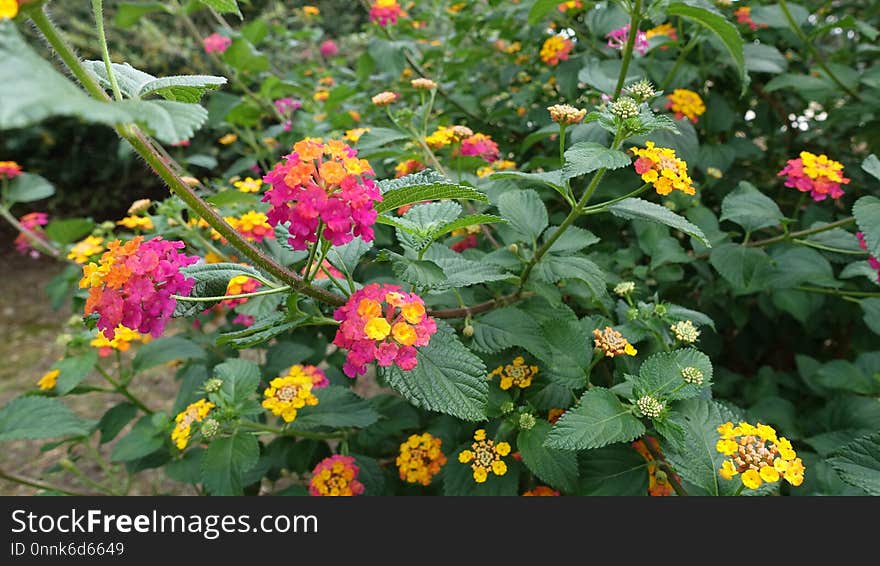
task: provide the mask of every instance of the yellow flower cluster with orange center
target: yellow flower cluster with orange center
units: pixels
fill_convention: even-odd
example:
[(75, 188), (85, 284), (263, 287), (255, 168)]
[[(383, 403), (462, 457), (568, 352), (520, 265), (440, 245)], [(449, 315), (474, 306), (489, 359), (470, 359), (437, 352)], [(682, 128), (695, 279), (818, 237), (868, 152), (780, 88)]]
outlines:
[(504, 476), (507, 471), (507, 464), (501, 459), (510, 453), (512, 447), (506, 442), (496, 443), (492, 440), (487, 439), (485, 429), (478, 429), (474, 434), (474, 440), (470, 450), (464, 450), (458, 454), (458, 461), (463, 464), (470, 463), (475, 482), (484, 483), (487, 479), (490, 471), (497, 476)]
[(149, 217), (132, 215), (119, 220), (117, 224), (132, 230), (148, 231), (153, 230), (154, 226), (152, 221)]
[(491, 377), (497, 375), (501, 377), (500, 384), (501, 389), (507, 390), (514, 386), (524, 389), (531, 385), (533, 377), (537, 374), (539, 370), (538, 366), (531, 365), (526, 365), (523, 357), (519, 356), (514, 359), (512, 363), (498, 367), (489, 374)]
[(645, 183), (651, 183), (659, 195), (668, 195), (674, 190), (678, 190), (693, 196), (696, 192), (692, 180), (688, 174), (686, 162), (677, 157), (673, 149), (656, 147), (654, 142), (646, 141), (646, 149), (632, 148), (633, 153), (638, 157), (634, 164), (635, 169)]
[(279, 416), (287, 423), (293, 422), (297, 416), (298, 410), (306, 406), (314, 406), (318, 404), (318, 399), (312, 392), (314, 382), (311, 374), (304, 371), (303, 366), (295, 365), (290, 368), (288, 374), (274, 379), (270, 382), (269, 386), (264, 392), (264, 398), (262, 405), (265, 409), (270, 410), (274, 415)]
[(574, 45), (571, 40), (558, 35), (554, 35), (546, 39), (541, 48), (540, 53), (540, 57), (543, 62), (552, 66), (558, 65), (560, 61), (567, 60)]
[(355, 128), (346, 131), (343, 137), (344, 139), (353, 143), (357, 143), (362, 136), (367, 133), (370, 132), (370, 128)]
[(594, 329), (593, 331), (595, 348), (601, 350), (606, 357), (614, 357), (620, 355), (626, 355), (633, 356), (637, 355), (637, 351), (621, 333), (607, 326), (604, 330)]
[(67, 258), (79, 264), (84, 264), (88, 262), (92, 256), (99, 254), (105, 250), (102, 238), (95, 236), (89, 236), (84, 239), (76, 243), (67, 254)]
[(233, 182), (233, 186), (241, 192), (246, 193), (255, 193), (259, 192), (262, 186), (263, 182), (261, 179), (255, 179), (250, 177), (246, 177), (245, 179)]
[(54, 369), (47, 372), (38, 380), (37, 385), (41, 390), (50, 390), (54, 388), (57, 383), (57, 379), (61, 371), (57, 369)]
[(666, 108), (674, 112), (677, 118), (686, 117), (694, 123), (696, 123), (699, 116), (706, 112), (706, 107), (702, 99), (698, 93), (687, 89), (675, 89), (671, 94), (667, 95), (667, 101)]
[(433, 149), (438, 149), (456, 143), (460, 142), (464, 139), (473, 135), (473, 131), (466, 126), (457, 125), (452, 127), (440, 126), (431, 134), (425, 138), (425, 142)]
[(90, 345), (99, 349), (101, 357), (105, 357), (115, 350), (122, 352), (128, 351), (133, 342), (148, 343), (152, 337), (148, 334), (144, 334), (120, 324), (115, 329), (114, 339), (110, 340), (104, 335), (103, 331), (99, 332), (98, 336), (90, 341)]
[(183, 450), (187, 445), (192, 435), (192, 427), (193, 423), (200, 423), (206, 418), (208, 414), (216, 405), (206, 399), (202, 399), (191, 404), (183, 411), (176, 416), (175, 421), (175, 427), (171, 434), (172, 441), (178, 449)]
[(805, 467), (788, 440), (784, 437), (778, 437), (775, 428), (759, 423), (755, 426), (743, 421), (735, 426), (729, 421), (716, 428), (720, 436), (715, 449), (729, 458), (722, 463), (719, 475), (726, 480), (731, 480), (735, 475), (740, 474), (744, 486), (750, 489), (758, 489), (764, 482), (773, 483), (783, 478), (793, 486), (799, 486), (803, 483)]
[(411, 483), (416, 483), (426, 486), (430, 485), (432, 478), (438, 474), (442, 466), (446, 464), (447, 459), (441, 450), (442, 440), (426, 432), (420, 435), (411, 435), (405, 442), (400, 445), (399, 452), (396, 462), (401, 480)]

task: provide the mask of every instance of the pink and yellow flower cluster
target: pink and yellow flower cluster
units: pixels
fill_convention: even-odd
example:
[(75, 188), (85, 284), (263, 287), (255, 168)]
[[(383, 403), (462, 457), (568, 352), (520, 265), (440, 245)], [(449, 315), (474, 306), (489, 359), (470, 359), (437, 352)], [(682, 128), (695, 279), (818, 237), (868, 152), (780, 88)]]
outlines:
[(396, 0), (375, 0), (370, 7), (370, 21), (384, 27), (390, 24), (396, 24), (400, 16), (405, 15), (401, 7)]
[(360, 471), (352, 456), (334, 455), (319, 462), (313, 470), (309, 486), (310, 496), (354, 496), (361, 495), (366, 487), (357, 479)]
[(822, 201), (829, 197), (835, 201), (845, 194), (840, 184), (848, 184), (851, 180), (843, 176), (843, 166), (840, 162), (829, 159), (825, 154), (817, 155), (807, 151), (802, 151), (797, 159), (788, 160), (786, 166), (779, 172), (777, 176), (786, 176), (785, 185), (810, 194), (814, 201)]
[(690, 195), (694, 195), (696, 191), (688, 174), (686, 162), (677, 157), (673, 149), (655, 147), (655, 143), (647, 140), (645, 149), (633, 148), (632, 152), (637, 156), (634, 166), (636, 171), (646, 183), (651, 183), (659, 195), (668, 195), (674, 190), (678, 190)]
[(185, 243), (178, 241), (167, 241), (157, 237), (146, 242), (139, 236), (125, 243), (116, 240), (107, 244), (107, 250), (101, 257), (99, 263), (91, 262), (83, 266), (83, 276), (79, 284), (80, 288), (89, 288), (89, 293), (85, 307), (85, 314), (97, 313), (99, 317), (97, 326), (110, 341), (114, 339), (116, 330), (120, 324), (128, 328), (157, 337), (161, 335), (176, 306), (176, 300), (172, 295), (188, 295), (196, 281), (184, 276), (179, 269), (197, 262), (199, 258), (179, 253)]
[(273, 226), (287, 222), (290, 234), (289, 243), (295, 250), (304, 250), (318, 239), (318, 232), (323, 227), (322, 236), (336, 246), (345, 244), (358, 235), (365, 241), (373, 241), (373, 225), (378, 217), (373, 203), (383, 200), (373, 177), (375, 172), (365, 159), (358, 159), (356, 150), (338, 140), (331, 140), (326, 143), (317, 138), (307, 138), (295, 144), (291, 153), (263, 178), (273, 187), (265, 193), (263, 201), (272, 204), (268, 214), (268, 223)]
[(435, 320), (427, 315), (423, 300), (415, 294), (402, 292), (399, 286), (370, 284), (350, 295), (348, 302), (334, 312), (334, 319), (341, 322), (333, 342), (336, 346), (349, 350), (343, 372), (351, 378), (366, 372), (366, 365), (376, 359), (379, 366), (386, 367), (395, 364), (406, 372), (417, 366), (416, 348), (426, 346), (437, 329)]

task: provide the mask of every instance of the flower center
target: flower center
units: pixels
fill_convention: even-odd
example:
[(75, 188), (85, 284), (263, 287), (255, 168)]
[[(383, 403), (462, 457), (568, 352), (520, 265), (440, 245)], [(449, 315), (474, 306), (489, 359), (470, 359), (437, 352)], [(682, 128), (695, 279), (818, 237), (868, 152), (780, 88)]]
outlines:
[(737, 471), (741, 473), (749, 469), (758, 471), (765, 466), (773, 466), (774, 461), (778, 453), (778, 448), (774, 445), (766, 446), (766, 442), (752, 435), (747, 435), (739, 438), (737, 452), (732, 459), (737, 468)]

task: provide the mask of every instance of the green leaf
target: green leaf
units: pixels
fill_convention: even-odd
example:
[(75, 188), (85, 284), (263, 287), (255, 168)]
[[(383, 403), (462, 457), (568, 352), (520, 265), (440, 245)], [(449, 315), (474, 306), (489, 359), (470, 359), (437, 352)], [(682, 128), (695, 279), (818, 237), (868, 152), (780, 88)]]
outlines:
[(527, 181), (532, 184), (536, 184), (550, 187), (561, 194), (565, 195), (564, 183), (562, 170), (554, 170), (545, 172), (529, 173), (518, 171), (503, 171), (492, 174), (489, 178), (492, 180), (501, 179), (510, 179)]
[(45, 231), (49, 239), (63, 245), (69, 244), (79, 240), (90, 233), (94, 228), (95, 224), (91, 219), (70, 218), (72, 219), (55, 220), (51, 221), (46, 227)]
[(527, 468), (539, 478), (550, 486), (563, 492), (571, 493), (577, 489), (578, 473), (578, 465), (575, 453), (546, 447), (544, 445), (552, 426), (549, 422), (539, 418), (536, 424), (531, 430), (521, 430), (518, 435), (516, 445)]
[[(600, 241), (600, 239), (591, 232), (576, 226), (569, 226), (565, 232), (555, 241), (549, 252), (554, 254), (567, 255), (575, 253)], [(555, 233), (558, 227), (554, 226), (550, 226), (544, 233), (544, 239), (547, 240)]]
[[(410, 135), (397, 129), (387, 128), (370, 128), (370, 131), (365, 133), (357, 143), (358, 152), (372, 155), (371, 150), (384, 150), (388, 146), (394, 142), (409, 139)], [(380, 181), (380, 187), (383, 182), (387, 181)], [(443, 177), (438, 175), (436, 177)]]
[(502, 477), (490, 472), (487, 479), (484, 483), (477, 483), (473, 477), (473, 471), (470, 464), (463, 464), (458, 461), (458, 455), (461, 451), (472, 448), (470, 442), (459, 446), (449, 454), (447, 464), (442, 468), (441, 475), (443, 479), (443, 494), (447, 496), (513, 496), (518, 495), (520, 465), (509, 456), (504, 459), (508, 467), (507, 471)]
[(628, 166), (632, 160), (623, 151), (613, 150), (594, 142), (577, 142), (564, 152), (565, 162), (562, 175), (563, 180), (569, 179), (590, 173), (602, 168), (613, 170)]
[(607, 294), (606, 275), (595, 263), (585, 257), (575, 256), (557, 256), (547, 253), (535, 266), (534, 273), (538, 279), (551, 283), (555, 283), (562, 279), (577, 279), (582, 281), (590, 288), (595, 298), (600, 299)]
[(201, 475), (202, 459), (206, 450), (199, 447), (187, 451), (183, 454), (182, 458), (169, 462), (165, 468), (165, 472), (171, 480), (195, 485), (201, 481)]
[(0, 441), (27, 439), (37, 439), (56, 438), (68, 436), (84, 436), (90, 433), (91, 423), (84, 420), (75, 414), (65, 405), (55, 398), (36, 396), (14, 398), (0, 410)]
[(104, 444), (114, 439), (131, 420), (137, 415), (138, 411), (136, 406), (128, 402), (123, 402), (109, 409), (102, 417), (98, 423), (98, 429), (100, 432), (100, 443)]
[(845, 482), (860, 488), (872, 495), (876, 496), (880, 495), (880, 431), (873, 434), (859, 438), (843, 446), (828, 462), (838, 473)]
[(113, 447), (110, 458), (111, 462), (127, 462), (144, 457), (162, 448), (165, 443), (165, 436), (164, 431), (156, 426), (152, 416), (143, 416), (133, 427), (129, 433), (121, 438)]
[(663, 206), (637, 198), (627, 198), (608, 207), (609, 211), (616, 216), (627, 219), (645, 220), (662, 224), (681, 231), (694, 238), (707, 247), (712, 247), (701, 229), (694, 224)]
[(664, 454), (675, 471), (683, 480), (689, 495), (733, 495), (742, 482), (738, 479), (724, 480), (717, 474), (725, 457), (714, 448), (719, 437), (716, 429), (720, 425), (729, 421), (736, 423), (742, 420), (742, 415), (728, 407), (708, 399), (689, 399), (676, 405), (676, 411), (681, 417), (678, 422), (684, 427), (684, 442), (677, 444), (664, 443)]
[(511, 274), (500, 271), (498, 267), (486, 262), (467, 259), (460, 254), (445, 247), (433, 246), (426, 251), (424, 258), (440, 267), (444, 274), (444, 279), (430, 287), (435, 290), (443, 290), (453, 288), (458, 288), (511, 278)]
[(538, 238), (548, 226), (549, 222), (547, 210), (536, 191), (530, 190), (517, 190), (506, 192), (499, 197), (497, 206), (501, 216), (509, 221), (509, 226), (518, 237), (527, 242), (537, 241)]
[(251, 326), (241, 330), (223, 333), (217, 339), (217, 345), (229, 345), (238, 349), (249, 348), (265, 342), (275, 337), (285, 333), (302, 324), (307, 319), (303, 318), (288, 321), (283, 313), (276, 313), (256, 322)]
[(223, 381), (221, 390), (229, 401), (235, 405), (241, 404), (253, 397), (261, 379), (261, 374), (259, 366), (253, 362), (239, 358), (230, 358), (214, 367), (214, 376)]
[[(258, 279), (263, 279), (262, 275), (253, 267), (234, 263), (199, 263), (194, 265), (183, 267), (180, 271), (187, 278), (192, 278), (196, 280), (189, 296), (194, 297), (217, 297), (225, 295), (230, 280), (235, 277), (241, 275), (249, 276)], [(174, 316), (179, 317), (193, 316), (219, 303), (220, 301), (211, 302), (178, 300), (175, 307)]]
[(267, 56), (258, 51), (248, 40), (243, 37), (235, 37), (229, 48), (222, 54), (222, 60), (237, 70), (245, 72), (258, 73), (269, 70), (269, 61)]
[(628, 442), (645, 433), (645, 428), (639, 420), (633, 416), (630, 409), (622, 404), (614, 393), (607, 389), (599, 387), (595, 387), (585, 392), (581, 398), (578, 406), (565, 412), (557, 422), (548, 436), (546, 443), (548, 447), (566, 450), (580, 450), (597, 448), (617, 442)]
[(432, 261), (411, 259), (387, 250), (383, 250), (383, 256), (387, 256), (392, 263), (392, 269), (396, 277), (406, 282), (419, 287), (424, 287), (431, 288), (439, 286), (444, 283), (445, 275), (443, 269)]
[(385, 368), (379, 368), (379, 372), (388, 384), (417, 406), (447, 414), (469, 421), (478, 421), (486, 418), (486, 405), (488, 401), (488, 385), (484, 363), (460, 343), (453, 330), (444, 321), (438, 321), (438, 329), (427, 346), (418, 349), (418, 364), (412, 371), (404, 371), (395, 365)]
[(546, 15), (554, 10), (560, 3), (554, 0), (535, 0), (530, 9), (528, 15), (528, 25), (533, 26), (540, 22)]
[[(693, 348), (688, 348), (667, 352), (663, 352), (655, 354), (643, 362), (639, 371), (639, 375), (634, 382), (634, 393), (636, 398), (647, 395), (666, 400), (677, 400), (695, 397), (712, 384), (713, 369), (710, 359), (703, 353)], [(682, 372), (686, 368), (695, 368), (703, 373), (703, 385), (699, 386), (685, 382)]]
[(156, 94), (168, 100), (190, 103), (198, 103), (206, 92), (216, 89), (227, 83), (227, 79), (223, 77), (206, 75), (187, 75), (183, 76), (168, 76), (153, 80), (141, 86), (137, 97), (142, 98), (150, 94)]
[(874, 257), (880, 257), (880, 198), (869, 196), (865, 196), (858, 199), (853, 207), (853, 214), (860, 229), (863, 233), (867, 247), (867, 252)]
[(788, 245), (790, 246), (777, 246), (771, 250), (771, 256), (772, 264), (765, 273), (767, 286), (775, 288), (790, 288), (806, 283), (813, 285), (832, 287), (840, 285), (835, 279), (831, 265), (824, 255), (814, 249), (798, 246)]
[(98, 358), (97, 350), (90, 350), (78, 356), (65, 358), (51, 367), (60, 371), (54, 391), (58, 395), (63, 395), (74, 389), (81, 382), (87, 377), (94, 367)]
[(157, 12), (170, 12), (169, 8), (164, 4), (160, 2), (122, 2), (116, 7), (115, 24), (120, 28), (124, 29), (132, 27), (135, 24), (145, 15)]
[(7, 197), (9, 204), (32, 202), (50, 197), (55, 194), (55, 188), (49, 181), (38, 175), (30, 173), (23, 173), (9, 181)]
[(242, 482), (245, 473), (257, 464), (259, 458), (260, 450), (256, 437), (243, 431), (238, 431), (232, 436), (215, 439), (208, 447), (202, 459), (201, 473), (202, 483), (205, 489), (212, 495), (240, 495), (244, 492)]
[(721, 209), (722, 215), (720, 220), (730, 220), (740, 225), (747, 231), (751, 232), (767, 227), (779, 225), (785, 217), (777, 205), (773, 200), (762, 193), (750, 183), (742, 180), (736, 188), (724, 198)]
[(431, 235), (433, 239), (437, 239), (456, 230), (458, 230), (472, 226), (485, 224), (498, 223), (506, 223), (506, 220), (498, 216), (489, 214), (477, 214), (456, 219), (433, 230)]
[(124, 109), (130, 117), (128, 121), (142, 124), (161, 141), (168, 143), (174, 143), (191, 138), (207, 119), (208, 113), (206, 109), (199, 105), (167, 100), (124, 100), (113, 104), (118, 105)]
[(861, 164), (862, 169), (880, 181), (880, 159), (874, 154), (870, 154)]
[(880, 298), (870, 298), (859, 301), (864, 313), (863, 319), (868, 327), (876, 334), (880, 335)]
[(205, 357), (206, 353), (201, 346), (183, 337), (174, 336), (153, 340), (140, 347), (131, 365), (136, 373), (177, 359), (200, 359)]
[(237, 15), (241, 18), (242, 16), (236, 0), (198, 0), (203, 4), (214, 9), (221, 14), (226, 13), (233, 13)]
[(378, 496), (385, 495), (385, 475), (380, 464), (373, 458), (359, 454), (352, 454), (359, 471), (358, 478), (364, 486), (363, 496)]
[(472, 324), (474, 329), (472, 346), (475, 350), (486, 353), (495, 353), (516, 346), (524, 348), (537, 357), (542, 352), (546, 351), (548, 347), (541, 331), (541, 327), (535, 319), (517, 308), (511, 307), (506, 307), (489, 312), (474, 319)]
[[(790, 25), (778, 3), (765, 6), (755, 6), (751, 14), (753, 21), (758, 24), (763, 24), (773, 28), (789, 28)], [(804, 7), (794, 3), (788, 2), (786, 3), (793, 18), (798, 25), (803, 25), (808, 19), (811, 12)]]
[(546, 339), (547, 348), (535, 354), (544, 362), (540, 366), (542, 374), (546, 376), (551, 382), (573, 389), (580, 389), (584, 387), (593, 351), (591, 340), (583, 327), (575, 318), (570, 319), (554, 319), (546, 321), (541, 324), (541, 335)]
[(710, 263), (730, 284), (737, 288), (748, 289), (760, 280), (770, 265), (769, 256), (761, 249), (748, 247), (732, 243), (722, 245), (713, 249), (710, 255)]
[[(121, 92), (128, 98), (139, 99), (139, 93), (143, 85), (157, 79), (152, 75), (139, 70), (126, 63), (117, 64), (113, 62), (112, 66), (114, 74)], [(112, 88), (112, 84), (108, 77), (105, 63), (101, 60), (87, 60), (82, 63), (87, 72), (101, 84), (106, 89)]]
[(733, 60), (740, 80), (742, 84), (741, 95), (745, 93), (748, 83), (748, 78), (746, 73), (743, 49), (743, 40), (737, 28), (724, 16), (714, 11), (680, 2), (671, 2), (666, 9), (667, 16), (680, 16), (691, 20), (703, 26), (717, 36)]
[(458, 199), (488, 202), (486, 195), (476, 189), (455, 183), (429, 169), (414, 174), (395, 179), (380, 181), (379, 185), (382, 192), (383, 200), (375, 205), (375, 209), (380, 214), (396, 209), (404, 205), (418, 203), (428, 200)]
[(335, 246), (330, 249), (327, 254), (327, 259), (331, 264), (345, 273), (346, 271), (349, 275), (353, 274), (360, 260), (366, 252), (372, 248), (373, 244), (365, 242), (359, 237), (355, 237), (353, 240), (341, 246)]
[(435, 239), (435, 233), (443, 226), (454, 221), (461, 213), (462, 209), (461, 205), (453, 201), (443, 201), (416, 205), (402, 216), (397, 224), (398, 228), (397, 235), (403, 246), (414, 251), (421, 251)]
[(579, 495), (590, 496), (602, 496), (606, 495), (621, 496), (644, 496), (648, 490), (648, 480), (647, 463), (641, 455), (629, 446), (623, 445), (614, 445), (579, 453), (580, 473), (581, 477)]
[(762, 44), (746, 43), (743, 47), (746, 70), (752, 72), (763, 72), (776, 74), (785, 72), (788, 67), (788, 61), (782, 53), (776, 48), (770, 45)]
[(336, 386), (331, 386), (323, 388), (311, 390), (320, 399), (318, 405), (305, 407), (299, 410), (297, 417), (291, 425), (297, 429), (309, 429), (321, 427), (336, 429), (351, 427), (363, 428), (371, 425), (379, 419), (379, 415), (372, 407), (368, 401), (363, 399), (347, 388)]

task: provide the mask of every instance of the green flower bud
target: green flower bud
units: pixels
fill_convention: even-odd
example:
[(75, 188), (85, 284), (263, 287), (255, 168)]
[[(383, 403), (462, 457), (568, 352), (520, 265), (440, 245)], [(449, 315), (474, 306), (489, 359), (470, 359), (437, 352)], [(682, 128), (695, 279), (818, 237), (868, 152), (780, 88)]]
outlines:
[(531, 430), (535, 426), (537, 421), (534, 416), (529, 413), (522, 413), (519, 418), (519, 428), (523, 430)]

